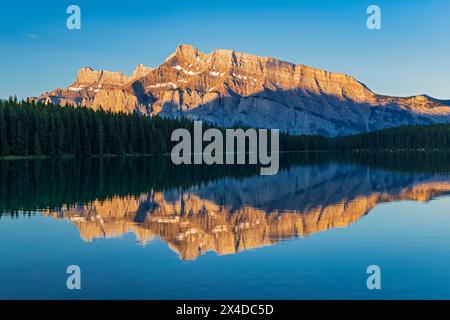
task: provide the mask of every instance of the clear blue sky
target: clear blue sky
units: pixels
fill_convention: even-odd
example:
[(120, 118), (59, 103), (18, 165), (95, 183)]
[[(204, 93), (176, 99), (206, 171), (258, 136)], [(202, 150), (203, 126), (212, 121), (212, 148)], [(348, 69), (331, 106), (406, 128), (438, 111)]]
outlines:
[[(119, 1), (72, 0), (44, 1), (2, 0), (0, 4), (0, 98), (16, 94), (20, 97), (35, 95), (59, 87), (65, 87), (75, 80), (77, 70), (84, 66), (130, 73), (138, 63), (156, 67), (181, 43), (190, 43), (206, 53), (216, 48), (223, 48), (274, 57), (323, 69), (350, 74), (378, 93), (405, 96), (425, 93), (438, 98), (450, 99), (450, 1), (443, 0), (349, 1), (332, 0), (258, 1), (229, 0), (181, 1), (176, 0), (164, 1), (135, 0)], [(366, 28), (366, 8), (371, 4), (380, 5), (382, 12), (382, 30), (371, 31)], [(82, 29), (70, 31), (66, 27), (66, 9), (72, 3), (81, 7)]]

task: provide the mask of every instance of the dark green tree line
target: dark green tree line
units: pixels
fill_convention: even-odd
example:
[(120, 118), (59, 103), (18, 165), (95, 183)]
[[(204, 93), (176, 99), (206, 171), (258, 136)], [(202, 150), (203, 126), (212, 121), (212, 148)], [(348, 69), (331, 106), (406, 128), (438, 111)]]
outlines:
[[(43, 156), (58, 157), (68, 155), (78, 157), (110, 155), (143, 154), (163, 154), (169, 152), (175, 143), (170, 141), (171, 133), (178, 128), (185, 128), (193, 132), (193, 122), (185, 119), (173, 120), (134, 114), (116, 113), (88, 108), (37, 104), (27, 101), (19, 101), (13, 97), (7, 100), (0, 100), (0, 157), (11, 156)], [(357, 135), (334, 138), (319, 136), (295, 136), (284, 133), (280, 134), (280, 151), (356, 150), (401, 150), (434, 149), (447, 150), (450, 146), (450, 124), (436, 124), (425, 126), (408, 126), (386, 129)], [(204, 130), (211, 126), (204, 124)]]
[(155, 117), (141, 116), (134, 114), (114, 113), (102, 110), (94, 110), (86, 108), (75, 108), (68, 106), (61, 106), (37, 104), (25, 101), (19, 101), (12, 99), (0, 101), (0, 156), (55, 156), (72, 155), (78, 157), (95, 155), (154, 154), (165, 154), (171, 147), (170, 135), (173, 130), (182, 127), (192, 131), (193, 122), (182, 120), (172, 120)]

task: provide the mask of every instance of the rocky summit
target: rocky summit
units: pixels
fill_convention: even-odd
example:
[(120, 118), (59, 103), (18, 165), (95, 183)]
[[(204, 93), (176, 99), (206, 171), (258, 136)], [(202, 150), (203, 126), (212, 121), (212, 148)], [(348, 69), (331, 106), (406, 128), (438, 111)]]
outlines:
[(159, 67), (153, 68), (138, 65), (130, 77), (119, 72), (99, 71), (86, 67), (79, 70), (76, 81), (65, 89), (57, 89), (30, 99), (38, 102), (87, 107), (95, 109), (101, 108), (115, 112), (138, 113), (173, 118), (186, 118), (205, 121), (223, 127), (239, 126), (278, 129), (294, 134), (335, 136), (353, 134), (404, 125), (419, 125), (443, 122), (450, 122), (450, 101), (435, 99), (426, 95), (407, 97), (393, 97), (376, 94), (363, 84), (352, 77), (344, 74), (329, 72), (299, 64), (294, 64), (269, 57), (260, 57), (231, 50), (217, 50), (206, 54), (189, 45), (181, 45)]

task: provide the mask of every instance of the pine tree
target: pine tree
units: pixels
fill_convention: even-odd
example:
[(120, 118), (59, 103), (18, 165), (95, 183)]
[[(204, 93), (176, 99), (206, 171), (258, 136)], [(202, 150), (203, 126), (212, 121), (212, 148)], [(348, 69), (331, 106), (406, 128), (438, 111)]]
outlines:
[(162, 135), (161, 131), (156, 128), (156, 126), (152, 126), (152, 139), (154, 147), (154, 153), (157, 154), (163, 154), (167, 152), (166, 142), (163, 135)]
[(59, 113), (57, 113), (55, 117), (55, 152), (58, 156), (62, 154), (64, 149), (64, 144), (65, 130), (63, 122)]
[(17, 122), (16, 141), (16, 155), (18, 155), (23, 156), (27, 154), (26, 143), (26, 134), (25, 129), (23, 123), (23, 121), (20, 117)]
[(101, 118), (98, 118), (96, 122), (96, 148), (94, 151), (95, 154), (102, 156), (104, 152), (104, 133), (103, 122)]
[(33, 154), (36, 156), (40, 156), (42, 154), (41, 149), (40, 141), (39, 136), (37, 132), (34, 133), (33, 142)]
[(80, 128), (78, 120), (77, 114), (73, 114), (72, 118), (73, 130), (73, 142), (72, 140), (73, 146), (73, 155), (77, 156), (77, 157), (81, 155), (81, 141)]
[(6, 156), (8, 153), (8, 144), (6, 130), (7, 130), (5, 117), (4, 116), (4, 112), (2, 107), (0, 110), (0, 157)]

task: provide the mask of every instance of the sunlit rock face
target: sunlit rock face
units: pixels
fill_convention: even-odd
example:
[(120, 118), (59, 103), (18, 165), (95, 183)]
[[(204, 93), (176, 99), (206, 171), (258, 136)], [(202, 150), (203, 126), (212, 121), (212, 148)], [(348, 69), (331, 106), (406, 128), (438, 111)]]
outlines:
[(173, 118), (185, 117), (209, 122), (223, 127), (242, 126), (266, 128), (275, 128), (297, 134), (318, 134), (332, 136), (357, 133), (407, 124), (425, 124), (450, 121), (450, 105), (447, 101), (439, 100), (423, 95), (403, 98), (378, 95), (350, 76), (298, 65), (268, 57), (260, 57), (231, 50), (216, 50), (206, 55), (190, 45), (180, 45), (173, 54), (155, 69), (139, 65), (130, 77), (118, 72), (100, 71), (84, 68), (79, 71), (76, 81), (66, 89), (58, 89), (32, 99), (46, 103), (66, 104), (126, 112), (136, 112)]
[(181, 191), (175, 190), (164, 192), (150, 191), (139, 196), (117, 197), (62, 208), (56, 211), (47, 211), (47, 215), (68, 220), (76, 225), (82, 238), (86, 241), (102, 238), (118, 237), (129, 232), (135, 233), (139, 242), (145, 243), (156, 237), (166, 241), (171, 249), (178, 253), (179, 257), (186, 260), (195, 259), (206, 252), (213, 251), (220, 255), (233, 254), (250, 249), (274, 244), (285, 239), (308, 236), (318, 232), (349, 226), (365, 215), (380, 202), (404, 200), (427, 201), (442, 194), (450, 192), (450, 175), (423, 173), (396, 173), (350, 165), (339, 165), (330, 163), (325, 165), (314, 165), (287, 169), (274, 176), (258, 176), (241, 179), (224, 178), (215, 182)]

